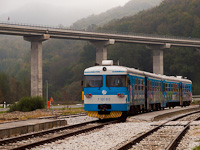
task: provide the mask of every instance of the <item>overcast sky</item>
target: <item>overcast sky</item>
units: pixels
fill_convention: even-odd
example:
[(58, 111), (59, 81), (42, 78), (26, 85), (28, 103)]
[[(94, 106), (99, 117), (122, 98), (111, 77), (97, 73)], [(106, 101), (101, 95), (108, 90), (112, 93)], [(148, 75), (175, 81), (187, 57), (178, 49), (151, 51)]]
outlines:
[(7, 21), (8, 16), (9, 17), (11, 22), (22, 22), (26, 23), (43, 24), (48, 24), (52, 25), (61, 24), (68, 26), (79, 19), (86, 17), (93, 14), (98, 14), (104, 12), (109, 9), (114, 8), (112, 7), (122, 6), (130, 0), (0, 0), (0, 21)]

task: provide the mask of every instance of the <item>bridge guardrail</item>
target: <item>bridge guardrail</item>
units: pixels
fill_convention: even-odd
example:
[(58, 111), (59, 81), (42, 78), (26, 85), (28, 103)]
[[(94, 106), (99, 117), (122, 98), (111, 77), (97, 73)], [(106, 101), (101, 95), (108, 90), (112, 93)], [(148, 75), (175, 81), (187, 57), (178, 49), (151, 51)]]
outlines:
[(174, 39), (191, 40), (195, 40), (199, 41), (200, 39), (200, 38), (188, 37), (175, 36), (171, 35), (170, 36), (166, 35), (156, 35), (152, 34), (136, 33), (129, 32), (127, 31), (128, 32), (123, 32), (103, 30), (93, 30), (77, 29), (73, 29), (69, 27), (61, 26), (57, 25), (59, 26), (53, 26), (37, 24), (20, 23), (4, 21), (0, 21), (0, 24), (9, 25), (28, 26), (26, 27), (37, 27), (51, 29), (60, 29), (64, 30), (81, 31), (97, 33), (115, 34), (123, 35), (140, 36), (146, 37), (159, 38), (169, 38)]

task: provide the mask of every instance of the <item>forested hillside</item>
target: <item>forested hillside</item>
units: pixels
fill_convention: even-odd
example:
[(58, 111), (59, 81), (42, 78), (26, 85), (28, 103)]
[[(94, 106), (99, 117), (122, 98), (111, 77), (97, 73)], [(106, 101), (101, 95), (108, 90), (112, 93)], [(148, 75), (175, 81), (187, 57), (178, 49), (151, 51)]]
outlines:
[[(83, 71), (86, 67), (88, 67), (95, 64), (95, 49), (86, 42), (82, 41), (64, 40), (58, 40), (52, 39), (43, 43), (43, 64), (44, 96), (45, 94), (45, 80), (48, 80), (49, 84), (49, 96), (53, 96), (55, 101), (69, 103), (72, 101), (80, 101), (81, 97), (81, 88), (80, 83), (82, 79)], [(133, 33), (138, 33), (177, 36), (182, 36), (192, 38), (200, 38), (200, 16), (199, 12), (200, 8), (200, 0), (165, 0), (158, 6), (154, 8), (142, 11), (135, 15), (116, 20), (116, 19), (103, 26), (96, 29), (96, 30)], [(0, 75), (0, 104), (3, 100), (7, 99), (16, 101), (22, 95), (28, 95), (30, 90), (30, 65), (30, 43), (23, 41), (23, 39), (7, 36), (0, 36), (0, 72), (2, 72)], [(164, 51), (164, 74), (169, 75), (180, 75), (187, 77), (193, 81), (193, 94), (200, 94), (200, 78), (200, 53), (194, 49), (190, 48), (172, 47), (172, 48)], [(146, 49), (145, 45), (135, 44), (119, 44), (117, 43), (108, 47), (108, 59), (113, 59), (116, 65), (118, 59), (121, 65), (137, 68), (143, 70), (152, 72), (152, 51)], [(11, 98), (7, 95), (18, 95)], [(9, 94), (12, 90), (16, 94)], [(25, 89), (20, 91), (16, 89)]]
[[(102, 28), (102, 30), (111, 30), (121, 32), (138, 33), (153, 34), (160, 35), (181, 36), (191, 38), (200, 38), (200, 16), (199, 12), (200, 8), (200, 0), (166, 0), (161, 3), (161, 5), (153, 9), (149, 10), (143, 11), (134, 16), (128, 17), (113, 21)], [(200, 53), (194, 49), (190, 48), (183, 48), (173, 47), (169, 50), (164, 51), (164, 73), (167, 75), (181, 75), (187, 77), (193, 81), (193, 94), (200, 94), (200, 59)], [(151, 53), (142, 46), (138, 46), (132, 45), (128, 46), (121, 43), (120, 45), (110, 49), (109, 52), (109, 58), (113, 58), (121, 60), (121, 65), (133, 66), (145, 70), (152, 71), (151, 61), (152, 56), (149, 61), (149, 56), (145, 54)], [(136, 61), (131, 61), (128, 59), (119, 55), (116, 56), (116, 52), (120, 53), (124, 49), (133, 49), (127, 52), (128, 58), (135, 58), (137, 54), (142, 58)], [(123, 55), (125, 53), (121, 53)]]
[(120, 6), (107, 11), (98, 15), (92, 15), (86, 18), (84, 18), (75, 22), (71, 27), (71, 28), (76, 29), (83, 29), (92, 30), (96, 28), (105, 24), (114, 19), (118, 19), (123, 17), (133, 15), (140, 11), (150, 8), (154, 7), (159, 4), (162, 0), (130, 0), (128, 3), (123, 6)]

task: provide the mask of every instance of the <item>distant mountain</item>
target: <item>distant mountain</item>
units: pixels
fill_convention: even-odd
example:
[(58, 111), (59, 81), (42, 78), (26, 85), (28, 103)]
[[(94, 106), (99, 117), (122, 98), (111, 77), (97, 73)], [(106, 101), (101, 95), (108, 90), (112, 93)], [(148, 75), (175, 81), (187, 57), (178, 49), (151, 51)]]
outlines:
[(114, 19), (118, 19), (126, 16), (130, 16), (135, 14), (140, 11), (145, 10), (149, 8), (155, 7), (155, 6), (159, 4), (162, 0), (131, 0), (123, 6), (122, 7), (120, 6), (109, 10), (105, 12), (98, 15), (92, 15), (86, 18), (81, 19), (75, 22), (71, 27), (73, 29), (83, 29), (92, 28), (92, 29), (96, 27), (97, 26), (101, 26), (110, 21)]
[[(164, 0), (159, 6), (149, 10), (145, 10), (136, 14), (137, 15), (122, 18), (111, 22), (103, 26), (101, 30), (122, 32), (135, 33), (151, 34), (160, 35), (179, 36), (189, 38), (199, 38), (200, 41), (200, 1), (198, 0)], [(193, 94), (200, 94), (200, 78), (199, 80), (200, 72), (200, 54), (195, 48), (191, 48), (177, 47), (172, 46), (169, 50), (164, 50), (164, 74), (169, 75), (180, 75), (188, 78), (193, 81)], [(108, 58), (118, 60), (120, 61), (122, 65), (140, 68), (142, 70), (152, 71), (152, 52), (146, 49), (145, 45), (123, 44), (116, 44), (110, 48), (108, 52)]]
[(10, 18), (10, 22), (34, 24), (42, 25), (57, 26), (63, 24), (61, 25), (67, 26), (69, 27), (72, 23), (85, 16), (88, 16), (88, 12), (85, 12), (84, 14), (84, 7), (83, 10), (80, 10), (82, 13), (76, 11), (75, 12), (73, 8), (68, 8), (67, 10), (64, 6), (62, 7), (53, 5), (46, 3), (40, 3), (40, 6), (36, 1), (35, 3), (27, 4), (18, 9), (2, 14), (0, 14), (0, 21), (7, 21), (8, 17)]

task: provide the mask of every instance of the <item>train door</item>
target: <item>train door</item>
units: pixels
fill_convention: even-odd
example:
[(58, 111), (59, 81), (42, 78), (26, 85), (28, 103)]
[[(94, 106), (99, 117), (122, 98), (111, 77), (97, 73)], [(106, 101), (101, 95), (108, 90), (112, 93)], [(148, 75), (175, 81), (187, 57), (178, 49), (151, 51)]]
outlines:
[(163, 97), (164, 97), (161, 103), (161, 107), (163, 108), (166, 107), (166, 99), (167, 101), (166, 92), (166, 82), (165, 79), (162, 83), (162, 89)]
[(132, 101), (132, 89), (133, 91), (132, 84), (133, 84), (132, 81), (132, 79), (133, 81), (132, 76), (128, 75), (127, 79), (127, 83), (128, 97), (128, 103), (129, 101), (131, 105)]
[(149, 85), (147, 79), (147, 77), (145, 77), (145, 109), (148, 110), (149, 108), (149, 104), (147, 94), (149, 87), (148, 88)]
[(180, 102), (180, 106), (183, 106), (183, 99), (182, 86), (182, 82), (180, 82), (179, 87), (179, 92)]

